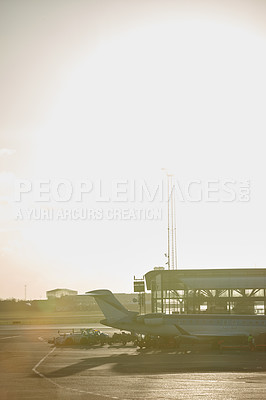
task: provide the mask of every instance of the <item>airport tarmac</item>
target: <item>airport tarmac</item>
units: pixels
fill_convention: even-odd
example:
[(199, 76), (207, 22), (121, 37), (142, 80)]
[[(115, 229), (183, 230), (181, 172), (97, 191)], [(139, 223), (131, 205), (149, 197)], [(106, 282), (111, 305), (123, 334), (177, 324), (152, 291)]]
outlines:
[[(154, 399), (213, 399), (217, 400), (232, 399), (262, 399), (266, 397), (266, 352), (229, 351), (221, 353), (197, 348), (192, 349), (184, 348), (173, 350), (140, 350), (129, 344), (125, 346), (96, 346), (92, 348), (79, 346), (56, 348), (47, 343), (48, 337), (56, 335), (58, 329), (64, 326), (0, 326), (0, 400), (27, 399), (85, 399), (90, 400), (117, 399), (121, 400)], [(91, 325), (110, 334), (113, 330), (97, 325)]]

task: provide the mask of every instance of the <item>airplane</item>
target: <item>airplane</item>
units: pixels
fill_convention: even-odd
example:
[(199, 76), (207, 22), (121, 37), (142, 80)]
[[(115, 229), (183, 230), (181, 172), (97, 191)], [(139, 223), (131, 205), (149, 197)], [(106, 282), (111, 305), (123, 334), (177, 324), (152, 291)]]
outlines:
[(266, 333), (266, 316), (250, 315), (200, 314), (171, 314), (157, 313), (141, 315), (137, 312), (127, 310), (115, 297), (111, 291), (105, 290), (97, 290), (86, 292), (87, 295), (92, 295), (106, 318), (100, 322), (104, 325), (137, 334), (145, 335), (158, 336), (163, 338), (176, 337), (188, 339), (195, 341), (202, 339), (221, 339), (225, 337), (245, 337), (251, 334), (254, 336)]

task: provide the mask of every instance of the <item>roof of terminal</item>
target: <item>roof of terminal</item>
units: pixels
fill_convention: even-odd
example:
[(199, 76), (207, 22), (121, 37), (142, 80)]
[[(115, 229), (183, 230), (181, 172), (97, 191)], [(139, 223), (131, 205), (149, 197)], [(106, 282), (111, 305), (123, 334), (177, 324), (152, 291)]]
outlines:
[(158, 284), (163, 289), (181, 290), (185, 288), (190, 289), (241, 289), (266, 288), (266, 268), (234, 268), (230, 269), (188, 269), (166, 270), (157, 269), (150, 271), (145, 274), (146, 285), (148, 290), (151, 290), (154, 282)]

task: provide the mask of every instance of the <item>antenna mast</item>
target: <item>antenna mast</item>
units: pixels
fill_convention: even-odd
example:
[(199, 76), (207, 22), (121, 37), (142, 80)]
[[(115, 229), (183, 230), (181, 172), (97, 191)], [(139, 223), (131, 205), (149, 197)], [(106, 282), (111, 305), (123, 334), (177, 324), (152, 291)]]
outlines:
[(177, 269), (177, 253), (176, 230), (176, 217), (175, 212), (176, 214), (175, 195), (175, 185), (173, 181), (173, 175), (167, 173), (166, 169), (162, 169), (166, 172), (167, 180), (167, 193), (168, 215), (168, 241), (167, 245), (168, 249), (166, 254), (167, 258), (168, 269)]

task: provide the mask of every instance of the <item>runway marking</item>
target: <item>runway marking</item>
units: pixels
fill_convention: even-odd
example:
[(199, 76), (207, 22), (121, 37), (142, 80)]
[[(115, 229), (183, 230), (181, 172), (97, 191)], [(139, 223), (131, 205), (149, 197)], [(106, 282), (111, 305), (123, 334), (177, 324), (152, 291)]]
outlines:
[(101, 394), (94, 392), (72, 388), (59, 384), (50, 378), (47, 377), (36, 369), (56, 350), (56, 347), (55, 347), (45, 355), (32, 369), (32, 371), (40, 377), (48, 381), (57, 387), (64, 390), (67, 390), (79, 393), (89, 394), (116, 400), (120, 398), (118, 397)]
[(33, 373), (34, 372), (41, 377), (48, 379), (46, 380), (50, 380), (50, 379), (46, 377), (38, 371), (37, 370), (38, 367), (42, 364), (45, 359), (49, 357), (49, 355), (53, 353), (54, 352), (56, 348), (55, 347), (45, 355), (32, 369)]
[(20, 337), (20, 335), (15, 335), (17, 336), (11, 336), (0, 338), (0, 340), (4, 340), (7, 339)]

